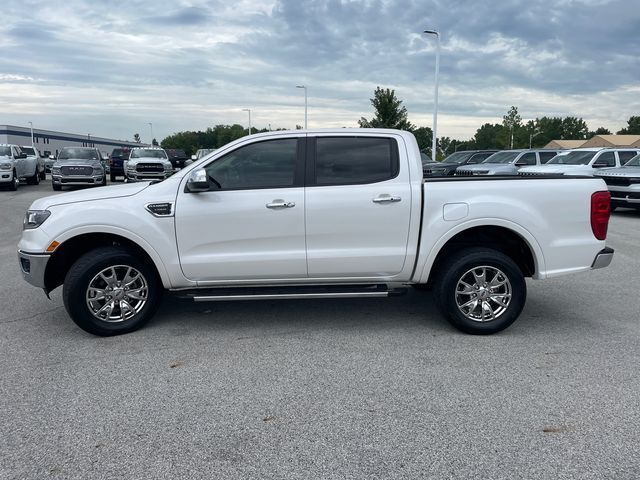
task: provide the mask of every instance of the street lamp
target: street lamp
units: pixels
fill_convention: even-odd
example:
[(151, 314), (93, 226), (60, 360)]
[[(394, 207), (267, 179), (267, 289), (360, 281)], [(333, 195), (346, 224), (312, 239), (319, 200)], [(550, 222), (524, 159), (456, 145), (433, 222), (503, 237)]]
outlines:
[(529, 135), (529, 149), (533, 148), (532, 147), (532, 139), (541, 134), (542, 133), (543, 133), (542, 131), (538, 131), (534, 133)]
[(437, 142), (437, 124), (438, 102), (438, 84), (439, 70), (440, 48), (440, 36), (438, 31), (434, 30), (425, 30), (423, 33), (430, 35), (434, 35), (436, 39), (437, 47), (436, 52), (435, 75), (434, 98), (433, 127), (432, 151), (432, 155), (434, 162), (437, 158), (436, 152)]
[(153, 147), (153, 126), (152, 122), (148, 122), (149, 127), (150, 125), (150, 129), (151, 139), (150, 143)]
[(308, 125), (307, 122), (308, 105), (307, 98), (307, 86), (303, 85), (297, 85), (296, 88), (299, 88), (304, 89), (305, 99), (305, 110), (304, 125), (306, 131)]
[(251, 115), (251, 109), (245, 108), (246, 109), (242, 109), (242, 111), (247, 111), (248, 113), (249, 127), (248, 134), (250, 135), (252, 134)]
[(91, 135), (89, 132), (87, 135), (88, 139), (87, 146), (89, 146), (90, 148), (91, 144)]
[(31, 143), (32, 149), (34, 146), (34, 140), (33, 129), (33, 125), (32, 121), (27, 122), (30, 124), (30, 129)]

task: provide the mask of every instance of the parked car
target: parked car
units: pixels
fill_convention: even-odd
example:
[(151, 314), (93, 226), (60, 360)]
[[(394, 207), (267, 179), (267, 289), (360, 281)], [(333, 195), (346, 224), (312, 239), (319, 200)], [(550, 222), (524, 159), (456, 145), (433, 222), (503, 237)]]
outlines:
[(38, 181), (46, 179), (45, 162), (44, 156), (40, 154), (37, 148), (30, 146), (20, 146), (21, 151), (27, 155), (27, 163), (33, 163), (36, 167), (38, 171)]
[(592, 176), (596, 172), (598, 168), (605, 168), (618, 167), (625, 163), (640, 152), (640, 149), (592, 148), (580, 148), (571, 150), (558, 152), (560, 153), (544, 165), (533, 167), (526, 167), (521, 169), (519, 174), (528, 176), (535, 175), (555, 174), (566, 175), (581, 175)]
[(210, 149), (197, 149), (196, 154), (192, 155), (190, 159), (185, 162), (185, 166), (187, 166), (191, 164), (195, 161), (199, 160), (212, 153), (217, 150), (214, 148)]
[(21, 151), (17, 145), (9, 144), (0, 144), (0, 186), (7, 186), (10, 190), (14, 191), (18, 189), (20, 182), (20, 177), (26, 173), (26, 163), (22, 160), (26, 160), (27, 155)]
[(618, 207), (625, 207), (629, 208), (640, 209), (640, 155), (637, 155), (619, 168), (604, 168), (597, 171), (594, 175), (604, 180), (611, 194), (611, 207), (613, 211)]
[(124, 162), (125, 174), (125, 181), (132, 182), (136, 181), (157, 180), (164, 180), (173, 174), (173, 167), (165, 151), (161, 148), (149, 147), (133, 148), (130, 153), (129, 159)]
[(185, 164), (189, 157), (186, 154), (184, 150), (180, 149), (164, 149), (174, 169), (179, 169), (184, 168)]
[(222, 147), (212, 155), (160, 182), (109, 187), (98, 192), (82, 191), (38, 199), (29, 207), (18, 251), (23, 278), (48, 292), (64, 283), (62, 296), (68, 313), (81, 328), (96, 335), (115, 335), (139, 329), (156, 312), (165, 289), (196, 301), (264, 299), (382, 297), (402, 294), (408, 286), (433, 285), (435, 302), (454, 326), (468, 333), (487, 334), (505, 329), (521, 314), (526, 295), (525, 277), (540, 279), (605, 267), (610, 263), (614, 251), (606, 246), (610, 194), (598, 178), (497, 178), (486, 182), (473, 177), (422, 178), (422, 164), (415, 136), (405, 131), (380, 129), (333, 129), (322, 131), (271, 132), (244, 137)]
[(126, 147), (113, 149), (109, 159), (110, 173), (110, 181), (115, 182), (118, 176), (125, 177), (124, 164), (125, 161), (128, 160), (130, 153), (130, 148)]
[(52, 167), (52, 189), (58, 191), (64, 186), (84, 185), (93, 186), (106, 185), (106, 173), (100, 152), (96, 148), (84, 147), (65, 147), (60, 151), (56, 160)]
[(497, 152), (486, 158), (482, 163), (475, 165), (466, 165), (457, 168), (455, 175), (462, 175), (466, 176), (479, 175), (517, 175), (520, 168), (530, 165), (540, 165), (546, 163), (555, 156), (558, 152), (546, 149), (541, 150), (506, 150)]
[(423, 169), (424, 176), (449, 176), (454, 175), (457, 168), (464, 165), (479, 164), (498, 150), (473, 150), (471, 151), (465, 151), (455, 152), (447, 157), (441, 162), (433, 162), (432, 164), (426, 165)]

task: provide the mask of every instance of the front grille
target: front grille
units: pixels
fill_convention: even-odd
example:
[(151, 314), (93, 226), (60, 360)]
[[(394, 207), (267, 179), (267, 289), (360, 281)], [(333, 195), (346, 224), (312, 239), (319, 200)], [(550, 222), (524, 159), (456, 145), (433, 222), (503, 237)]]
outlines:
[(521, 176), (543, 176), (547, 174), (540, 172), (524, 172), (520, 171), (517, 173)]
[(607, 185), (620, 186), (629, 186), (631, 183), (629, 179), (630, 178), (620, 177), (605, 177), (603, 176), (599, 178), (601, 178), (605, 181)]
[(140, 163), (136, 165), (136, 170), (137, 172), (146, 173), (159, 173), (164, 172), (164, 168), (162, 164), (150, 163)]
[(60, 171), (61, 175), (68, 176), (91, 176), (93, 173), (93, 168), (88, 166), (62, 166)]
[(457, 169), (455, 173), (455, 175), (460, 176), (473, 176), (473, 171), (469, 170), (463, 170)]

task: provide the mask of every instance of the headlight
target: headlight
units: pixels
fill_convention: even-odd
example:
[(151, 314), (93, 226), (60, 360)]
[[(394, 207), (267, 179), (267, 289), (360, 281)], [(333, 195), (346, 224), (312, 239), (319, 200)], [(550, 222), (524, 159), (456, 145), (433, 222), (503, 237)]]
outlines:
[(629, 177), (629, 182), (632, 183), (640, 183), (640, 178), (636, 177), (631, 177), (630, 179)]
[(93, 170), (93, 174), (95, 175), (99, 175), (104, 173), (104, 171), (103, 167), (95, 167), (94, 165)]
[(489, 174), (490, 171), (488, 170), (477, 170), (472, 172), (474, 173), (472, 174), (477, 175), (485, 175)]
[(54, 166), (51, 168), (52, 174), (60, 174), (60, 167), (58, 166)]
[(23, 223), (23, 229), (33, 229), (37, 228), (50, 216), (51, 212), (47, 210), (27, 210)]
[(164, 168), (166, 171), (170, 171), (173, 170), (173, 167), (171, 163), (167, 163), (169, 164), (164, 164)]
[(128, 170), (135, 171), (136, 168), (135, 165), (134, 165), (127, 163), (126, 168)]
[(4, 163), (0, 164), (0, 169), (3, 170), (11, 170), (12, 168), (12, 167), (11, 163)]

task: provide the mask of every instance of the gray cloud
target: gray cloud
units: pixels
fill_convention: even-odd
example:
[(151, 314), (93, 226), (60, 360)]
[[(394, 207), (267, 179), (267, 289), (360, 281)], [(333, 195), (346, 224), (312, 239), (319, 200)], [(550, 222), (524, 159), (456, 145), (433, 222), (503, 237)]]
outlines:
[[(437, 28), (442, 34), (441, 84), (441, 134), (468, 138), (483, 121), (498, 121), (511, 103), (520, 107), (524, 117), (552, 114), (582, 115), (594, 128), (601, 124), (617, 130), (629, 115), (640, 113), (640, 103), (635, 87), (640, 76), (640, 35), (636, 35), (640, 12), (624, 1), (513, 1), (467, 0), (449, 3), (437, 0), (285, 0), (191, 1), (149, 0), (90, 2), (75, 0), (60, 2), (29, 1), (25, 3), (9, 2), (0, 31), (0, 95), (7, 121), (23, 123), (36, 117), (49, 128), (79, 129), (94, 121), (90, 129), (123, 138), (150, 120), (159, 136), (187, 128), (202, 128), (215, 123), (244, 122), (243, 107), (254, 107), (257, 125), (292, 126), (301, 122), (301, 96), (294, 84), (309, 84), (311, 126), (354, 126), (361, 115), (370, 115), (369, 98), (376, 85), (394, 87), (407, 106), (414, 123), (430, 125), (435, 40), (419, 34), (426, 28)], [(34, 12), (28, 23), (24, 11)]]

